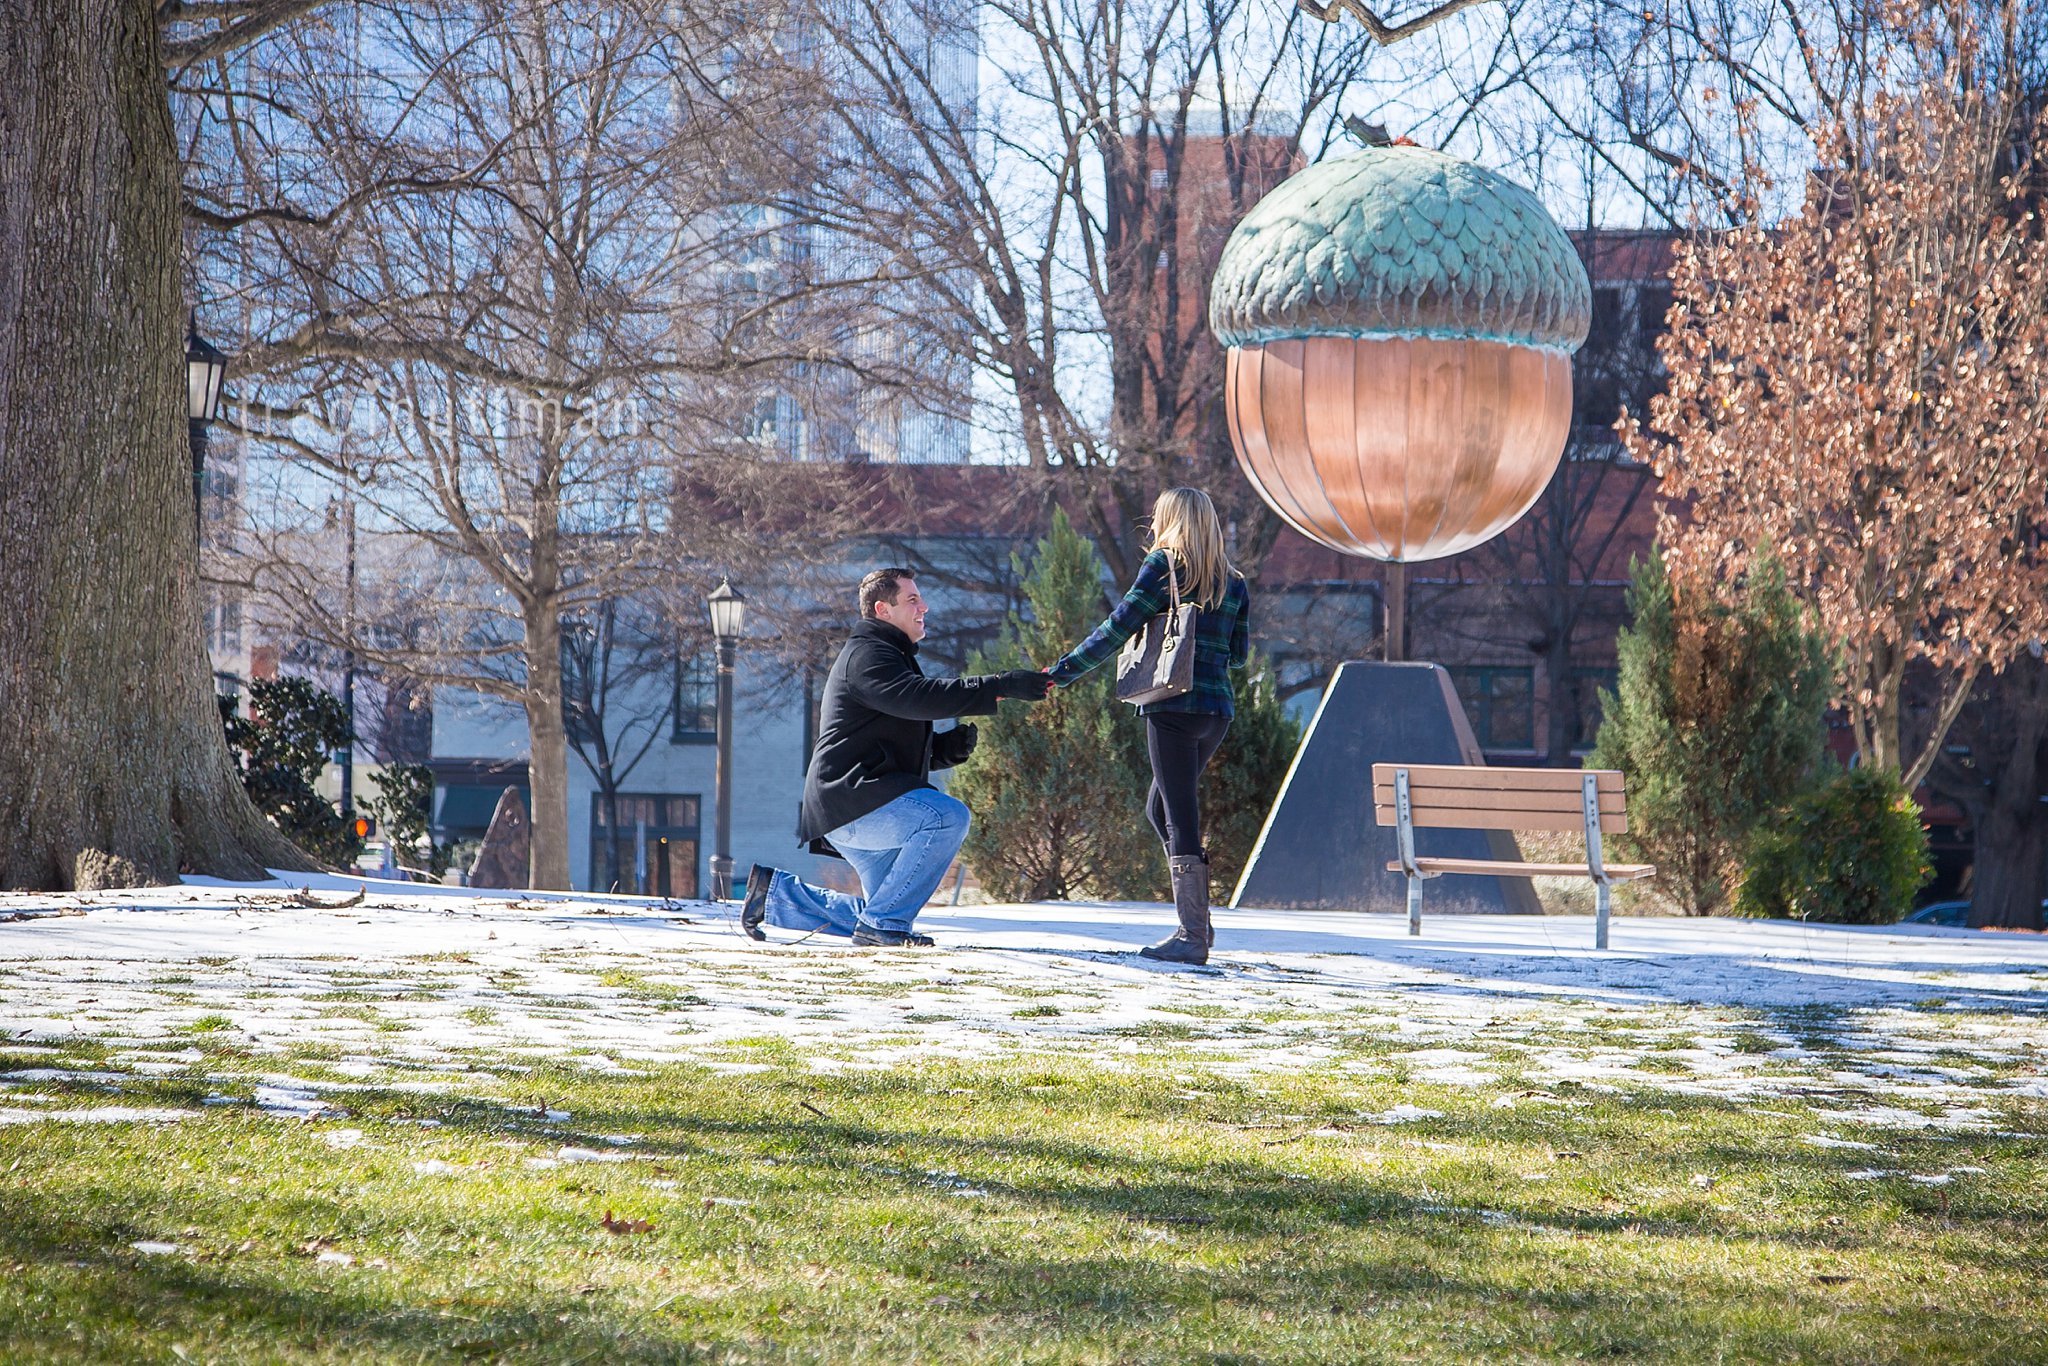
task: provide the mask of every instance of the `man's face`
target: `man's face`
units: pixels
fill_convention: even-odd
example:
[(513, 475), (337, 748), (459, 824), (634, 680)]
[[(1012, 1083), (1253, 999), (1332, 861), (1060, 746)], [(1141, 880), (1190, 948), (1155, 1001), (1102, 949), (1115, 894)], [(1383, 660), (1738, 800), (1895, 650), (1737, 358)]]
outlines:
[(897, 601), (893, 604), (883, 600), (876, 602), (874, 610), (877, 619), (901, 629), (913, 642), (921, 641), (926, 634), (925, 619), (929, 609), (913, 579), (898, 579)]

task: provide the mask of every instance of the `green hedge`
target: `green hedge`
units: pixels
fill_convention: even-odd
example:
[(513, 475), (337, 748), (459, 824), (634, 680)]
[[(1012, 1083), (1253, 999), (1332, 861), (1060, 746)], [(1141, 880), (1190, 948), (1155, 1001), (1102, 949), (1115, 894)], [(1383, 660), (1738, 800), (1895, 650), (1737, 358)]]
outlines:
[(1734, 908), (1739, 915), (1851, 924), (1889, 924), (1899, 921), (1931, 874), (1926, 836), (1917, 807), (1894, 772), (1860, 766), (1827, 778), (1800, 794), (1750, 837)]

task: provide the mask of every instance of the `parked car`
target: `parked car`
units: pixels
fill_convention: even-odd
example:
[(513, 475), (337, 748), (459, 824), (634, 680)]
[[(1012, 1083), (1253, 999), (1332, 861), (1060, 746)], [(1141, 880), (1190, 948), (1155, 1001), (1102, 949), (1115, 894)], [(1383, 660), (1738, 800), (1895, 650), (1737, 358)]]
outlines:
[(1912, 923), (1954, 927), (1967, 927), (1969, 922), (1970, 902), (1966, 900), (1945, 900), (1931, 903), (1905, 916), (1901, 923)]
[[(1952, 927), (1968, 927), (1971, 902), (1965, 900), (1945, 900), (1931, 903), (1907, 915), (1901, 923), (1916, 923)], [(2048, 900), (2043, 901), (2044, 918), (2048, 918)]]

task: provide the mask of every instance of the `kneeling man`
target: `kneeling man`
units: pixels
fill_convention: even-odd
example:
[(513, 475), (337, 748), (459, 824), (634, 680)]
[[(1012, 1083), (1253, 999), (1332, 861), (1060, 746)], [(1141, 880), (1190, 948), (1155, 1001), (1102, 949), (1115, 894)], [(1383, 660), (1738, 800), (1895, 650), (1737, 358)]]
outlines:
[(1040, 701), (1050, 688), (1049, 675), (1031, 669), (960, 679), (927, 679), (915, 661), (928, 610), (909, 569), (885, 568), (866, 575), (859, 587), (860, 619), (829, 673), (822, 699), (819, 731), (805, 783), (798, 834), (815, 852), (842, 857), (854, 867), (866, 896), (860, 897), (808, 885), (787, 872), (756, 864), (749, 873), (741, 925), (754, 939), (765, 939), (761, 925), (850, 935), (858, 946), (930, 945), (931, 939), (911, 930), (916, 916), (932, 895), (964, 840), (970, 817), (964, 804), (929, 785), (930, 772), (965, 761), (979, 737), (971, 724), (934, 735), (933, 720), (996, 713), (998, 698)]

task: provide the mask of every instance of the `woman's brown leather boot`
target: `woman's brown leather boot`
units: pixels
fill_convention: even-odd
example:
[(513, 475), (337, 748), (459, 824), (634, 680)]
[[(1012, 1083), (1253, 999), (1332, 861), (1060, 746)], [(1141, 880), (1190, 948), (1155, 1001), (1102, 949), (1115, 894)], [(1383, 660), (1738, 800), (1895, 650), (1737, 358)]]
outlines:
[(1206, 964), (1214, 936), (1209, 904), (1210, 890), (1209, 865), (1205, 856), (1171, 856), (1169, 865), (1180, 928), (1165, 940), (1140, 950), (1141, 956), (1158, 961), (1199, 965)]

